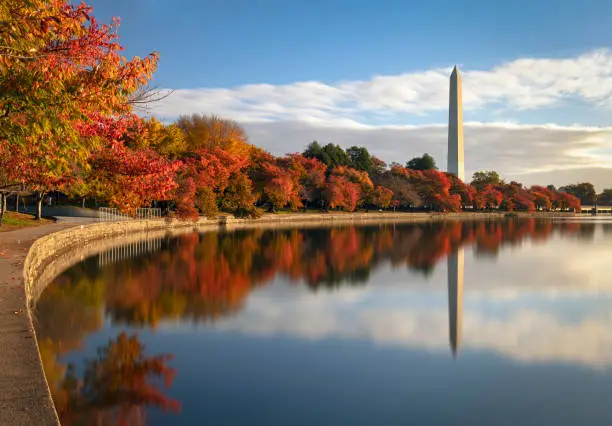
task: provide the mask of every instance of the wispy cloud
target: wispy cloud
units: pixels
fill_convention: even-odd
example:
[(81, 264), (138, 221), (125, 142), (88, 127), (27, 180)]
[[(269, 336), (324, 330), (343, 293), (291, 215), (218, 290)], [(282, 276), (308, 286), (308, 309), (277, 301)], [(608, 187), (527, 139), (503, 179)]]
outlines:
[[(348, 295), (340, 293), (317, 295), (296, 291), (280, 303), (274, 298), (266, 297), (266, 292), (252, 295), (244, 311), (239, 316), (220, 320), (216, 326), (220, 329), (238, 331), (248, 335), (261, 336), (285, 335), (300, 339), (317, 340), (332, 338), (367, 340), (380, 346), (395, 346), (449, 352), (449, 321), (446, 294), (430, 294), (425, 304), (422, 296), (407, 289), (395, 288), (393, 293), (367, 287), (350, 291)], [(612, 366), (612, 321), (609, 312), (588, 313), (588, 309), (603, 295), (582, 296), (572, 306), (584, 316), (577, 321), (569, 321), (559, 309), (554, 295), (544, 300), (537, 309), (521, 306), (526, 300), (484, 299), (467, 291), (464, 295), (463, 328), (461, 348), (495, 352), (512, 359), (528, 362), (566, 362), (598, 368)], [(500, 304), (501, 314), (492, 313), (487, 306), (492, 303)]]
[[(170, 97), (153, 109), (156, 114), (169, 118), (184, 113), (216, 113), (229, 116), (241, 122), (292, 120), (321, 123), (366, 123), (379, 114), (383, 116), (413, 114), (423, 114), (434, 111), (444, 111), (448, 106), (448, 84), (450, 67), (386, 76), (375, 76), (368, 80), (343, 81), (331, 84), (314, 81), (300, 82), (285, 85), (253, 84), (229, 88), (180, 88)], [(526, 110), (559, 105), (565, 101), (578, 99), (591, 104), (610, 106), (612, 93), (612, 51), (602, 48), (573, 58), (559, 59), (519, 59), (505, 63), (488, 70), (467, 70), (463, 73), (464, 89), (464, 109), (471, 110), (497, 105), (520, 110)]]
[[(606, 266), (609, 262), (609, 239), (605, 237), (612, 224), (601, 224), (590, 234), (555, 234), (547, 245), (539, 241), (523, 241), (521, 251), (514, 246), (501, 247), (499, 256), (483, 258), (466, 248), (463, 296), (461, 350), (489, 351), (524, 363), (561, 362), (598, 369), (612, 367), (612, 286)], [(239, 314), (217, 319), (215, 329), (235, 331), (250, 336), (288, 336), (295, 339), (313, 340), (338, 339), (369, 341), (374, 345), (446, 352), (450, 357), (447, 273), (447, 261), (443, 261), (427, 276), (385, 264), (371, 270), (369, 282), (363, 285), (313, 291), (303, 283), (288, 282), (281, 276), (275, 277), (275, 282), (252, 291)], [(167, 322), (161, 325), (160, 332), (192, 332), (194, 326)], [(569, 259), (560, 254), (560, 245), (573, 254)], [(592, 238), (587, 245), (583, 243), (585, 237)]]
[[(229, 88), (180, 88), (150, 111), (168, 121), (181, 114), (212, 113), (236, 120), (245, 126), (252, 142), (276, 154), (299, 151), (313, 139), (337, 143), (342, 146), (359, 145), (366, 146), (384, 160), (402, 162), (424, 152), (432, 153), (444, 169), (446, 161), (446, 124), (444, 119), (448, 105), (448, 84), (450, 67), (396, 75), (376, 76), (368, 80), (344, 81), (333, 83), (310, 81), (284, 85), (252, 84)], [(509, 178), (528, 180), (532, 177), (546, 177), (549, 181), (540, 183), (565, 184), (571, 182), (565, 177), (567, 170), (584, 170), (586, 174), (578, 176), (579, 180), (594, 180), (598, 187), (612, 186), (612, 173), (607, 173), (612, 166), (612, 127), (591, 127), (547, 124), (529, 125), (504, 121), (504, 111), (536, 111), (540, 108), (563, 107), (577, 101), (595, 108), (612, 108), (612, 50), (602, 49), (565, 59), (517, 59), (486, 70), (467, 70), (463, 73), (464, 89), (464, 108), (484, 117), (496, 117), (496, 123), (475, 122), (466, 124), (466, 166), (468, 174), (480, 169), (496, 169)], [(388, 125), (411, 122), (434, 122), (426, 125)]]

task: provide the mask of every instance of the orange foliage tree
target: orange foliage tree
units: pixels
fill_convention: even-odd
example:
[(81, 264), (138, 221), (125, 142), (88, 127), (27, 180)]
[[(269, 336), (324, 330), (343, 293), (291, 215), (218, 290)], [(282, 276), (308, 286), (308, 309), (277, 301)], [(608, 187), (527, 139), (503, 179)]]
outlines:
[(91, 13), (91, 8), (84, 4), (73, 5), (64, 0), (5, 0), (0, 5), (0, 18), (3, 23), (0, 33), (0, 143), (8, 145), (10, 158), (6, 162), (11, 178), (26, 185), (37, 193), (38, 213), (40, 218), (40, 207), (45, 191), (57, 189), (65, 190), (72, 182), (75, 172), (87, 168), (91, 152), (100, 141), (79, 133), (80, 123), (91, 124), (101, 117), (106, 118), (121, 116), (130, 112), (130, 99), (151, 77), (157, 63), (157, 54), (142, 59), (137, 57), (128, 61), (121, 54), (122, 48), (117, 37), (118, 19), (108, 25), (100, 25)]

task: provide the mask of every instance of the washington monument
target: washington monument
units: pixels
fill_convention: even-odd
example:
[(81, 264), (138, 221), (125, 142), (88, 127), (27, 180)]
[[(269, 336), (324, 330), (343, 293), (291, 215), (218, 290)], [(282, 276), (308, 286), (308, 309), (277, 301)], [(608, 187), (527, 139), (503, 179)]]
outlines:
[[(447, 171), (454, 174), (464, 182), (464, 152), (463, 129), (462, 100), (462, 80), (457, 66), (455, 66), (450, 77), (449, 112), (448, 137), (448, 160)], [(462, 247), (456, 252), (450, 255), (447, 260), (448, 270), (448, 293), (449, 315), (449, 338), (452, 352), (455, 357), (461, 343), (462, 319), (462, 311), (464, 264), (464, 253)]]
[(457, 66), (455, 66), (450, 77), (449, 113), (448, 136), (448, 159), (447, 172), (453, 173), (464, 182), (464, 152), (463, 129), (462, 100), (462, 80)]

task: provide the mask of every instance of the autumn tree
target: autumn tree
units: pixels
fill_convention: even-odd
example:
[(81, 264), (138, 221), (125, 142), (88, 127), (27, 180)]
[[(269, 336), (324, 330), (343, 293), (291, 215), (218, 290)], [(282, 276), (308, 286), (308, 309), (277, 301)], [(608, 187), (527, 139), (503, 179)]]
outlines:
[(373, 203), (379, 207), (385, 209), (391, 206), (393, 200), (394, 192), (390, 189), (379, 185), (374, 188)]
[(536, 209), (548, 211), (552, 208), (555, 197), (555, 192), (557, 191), (552, 191), (547, 188), (541, 186), (533, 185), (529, 190), (533, 198)]
[(509, 183), (500, 185), (500, 191), (503, 196), (501, 207), (509, 211), (519, 210), (526, 211), (535, 211), (535, 205), (533, 201), (533, 195), (523, 187), (523, 185), (517, 182), (513, 181)]
[(187, 150), (187, 139), (182, 129), (175, 124), (165, 125), (153, 117), (144, 121), (142, 131), (138, 138), (127, 142), (129, 146), (140, 149), (151, 149), (163, 156), (170, 159), (179, 159)]
[(297, 177), (299, 188), (299, 195), (303, 206), (312, 205), (321, 207), (321, 203), (324, 201), (323, 192), (325, 188), (326, 173), (327, 169), (326, 165), (315, 158), (308, 158), (298, 153), (288, 154), (286, 157), (279, 160), (286, 169), (290, 170), (292, 175)]
[(0, 145), (0, 227), (7, 209), (7, 199), (10, 195), (19, 193), (17, 192), (22, 189), (22, 185), (12, 180), (9, 176), (7, 162), (9, 156), (7, 152), (3, 152), (9, 147)]
[(374, 156), (372, 156), (372, 164), (369, 172), (372, 177), (378, 175), (383, 174), (387, 169), (387, 163), (386, 163), (382, 160)]
[(179, 189), (176, 194), (175, 201), (176, 205), (180, 206), (178, 214), (183, 217), (197, 218), (196, 206), (201, 213), (210, 218), (216, 217), (225, 190), (229, 187), (232, 176), (242, 173), (248, 163), (248, 159), (226, 151), (219, 147), (199, 148), (199, 149), (185, 153), (182, 158), (178, 173)]
[(112, 205), (117, 207), (124, 212), (133, 213), (137, 208), (148, 205), (153, 201), (170, 199), (177, 186), (175, 179), (175, 173), (180, 166), (179, 162), (168, 160), (149, 148), (135, 149), (128, 146), (125, 139), (132, 138), (139, 138), (142, 134), (141, 129), (143, 124), (141, 119), (131, 114), (123, 117), (97, 117), (95, 124), (84, 125), (80, 130), (85, 136), (102, 141), (92, 153), (89, 162), (91, 173), (85, 177), (86, 183), (89, 187), (92, 194), (105, 199)]
[(254, 204), (257, 199), (257, 195), (253, 191), (252, 183), (248, 176), (242, 172), (234, 172), (230, 177), (230, 182), (223, 195), (221, 202), (221, 207), (226, 211), (231, 212), (240, 217), (255, 217), (259, 215), (258, 211), (255, 207)]
[(254, 148), (253, 146), (248, 143), (246, 134), (241, 126), (234, 121), (221, 118), (213, 115), (194, 114), (190, 116), (181, 116), (175, 123), (185, 134), (188, 151), (196, 151), (199, 149), (219, 148), (229, 153), (242, 158), (249, 158)]
[(566, 192), (560, 191), (555, 194), (555, 198), (553, 203), (553, 207), (557, 209), (564, 210), (573, 210), (577, 212), (581, 212), (581, 203), (580, 198)]
[(451, 185), (449, 190), (449, 194), (454, 195), (458, 195), (461, 201), (461, 205), (465, 207), (466, 206), (472, 205), (473, 197), (476, 192), (475, 188), (474, 188), (460, 180), (457, 176), (451, 173), (446, 173), (446, 176), (449, 180)]
[(355, 210), (359, 201), (361, 193), (359, 185), (352, 182), (345, 176), (334, 174), (332, 174), (328, 179), (325, 190), (325, 199), (328, 206), (333, 209), (336, 208), (340, 208), (351, 212)]
[(84, 4), (73, 5), (64, 0), (8, 0), (0, 3), (0, 21), (4, 22), (0, 29), (0, 142), (9, 146), (10, 157), (8, 163), (10, 178), (35, 190), (38, 203), (37, 216), (41, 214), (40, 206), (45, 192), (54, 189), (63, 189), (70, 184), (75, 170), (87, 167), (90, 152), (98, 140), (83, 136), (79, 131), (80, 123), (88, 124), (100, 117), (116, 117), (131, 111), (130, 97), (150, 79), (157, 63), (157, 55), (127, 60), (121, 55), (122, 48), (117, 37), (118, 19), (108, 25), (100, 25), (93, 16), (90, 7)]
[(490, 184), (485, 184), (477, 190), (475, 189), (472, 196), (475, 208), (479, 210), (488, 208), (489, 209), (497, 209), (500, 205), (502, 201), (503, 197), (502, 193), (495, 187)]
[(440, 211), (458, 211), (461, 207), (461, 197), (456, 194), (450, 194), (451, 182), (445, 173), (430, 169), (424, 171), (412, 170), (406, 169), (408, 179), (415, 189), (424, 205), (432, 209)]
[(259, 197), (261, 202), (268, 204), (271, 211), (283, 208), (289, 205), (293, 211), (302, 206), (300, 194), (301, 190), (299, 181), (300, 177), (297, 173), (296, 169), (291, 167), (291, 161), (288, 159), (277, 158), (266, 152), (262, 151), (253, 155), (249, 171), (249, 175), (254, 184), (254, 188)]
[(333, 169), (328, 179), (328, 186), (326, 194), (326, 199), (331, 208), (340, 207), (353, 212), (357, 206), (375, 204), (375, 199), (374, 186), (368, 174), (364, 172), (348, 167), (339, 166)]
[(395, 206), (404, 208), (417, 207), (422, 205), (421, 199), (410, 182), (406, 169), (402, 166), (396, 165), (389, 170), (380, 174), (374, 175), (373, 181), (377, 185), (387, 188), (393, 192), (392, 204), (396, 201)]

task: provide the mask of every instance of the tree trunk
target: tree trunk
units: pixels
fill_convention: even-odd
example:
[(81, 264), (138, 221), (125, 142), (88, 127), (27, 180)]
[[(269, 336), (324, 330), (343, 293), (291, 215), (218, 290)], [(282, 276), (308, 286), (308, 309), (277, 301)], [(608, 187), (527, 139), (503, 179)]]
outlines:
[(42, 191), (37, 191), (35, 194), (35, 198), (37, 206), (36, 216), (35, 219), (37, 220), (41, 220), (42, 218), (42, 204), (44, 197), (45, 193)]
[(86, 197), (82, 197), (82, 208), (85, 208), (86, 201)]
[(19, 212), (19, 195), (17, 192), (15, 195), (15, 212)]
[(6, 209), (6, 196), (4, 193), (0, 193), (0, 226), (2, 226), (2, 223), (3, 219)]

